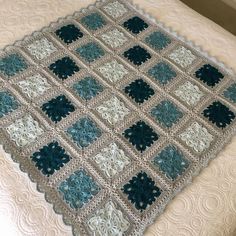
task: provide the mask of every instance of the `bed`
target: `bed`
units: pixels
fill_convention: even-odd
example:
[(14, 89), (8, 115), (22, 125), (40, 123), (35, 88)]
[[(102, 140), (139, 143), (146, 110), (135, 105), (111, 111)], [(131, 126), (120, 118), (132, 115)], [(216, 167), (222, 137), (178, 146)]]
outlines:
[[(183, 236), (236, 236), (236, 137), (235, 137), (210, 165), (202, 171), (200, 175), (194, 179), (193, 183), (187, 187), (172, 200), (163, 213), (154, 223), (147, 228), (144, 236), (170, 236), (174, 235)], [(43, 194), (37, 192), (35, 184), (30, 181), (26, 173), (21, 172), (17, 163), (13, 162), (9, 155), (0, 147), (0, 222), (1, 232), (11, 236), (29, 235), (33, 236), (50, 235), (71, 235), (71, 227), (65, 225), (60, 215), (55, 214), (52, 206), (45, 201)], [(195, 12), (177, 0), (134, 0), (133, 2), (150, 14), (166, 24), (170, 28), (194, 43), (225, 64), (230, 68), (236, 71), (236, 37), (229, 33), (219, 26)], [(1, 7), (0, 12), (0, 31), (1, 35), (0, 46), (2, 48), (18, 39), (22, 38), (33, 31), (39, 29), (60, 17), (70, 14), (79, 9), (93, 3), (95, 0), (82, 0), (78, 1), (70, 0), (59, 1), (53, 0), (0, 0)]]

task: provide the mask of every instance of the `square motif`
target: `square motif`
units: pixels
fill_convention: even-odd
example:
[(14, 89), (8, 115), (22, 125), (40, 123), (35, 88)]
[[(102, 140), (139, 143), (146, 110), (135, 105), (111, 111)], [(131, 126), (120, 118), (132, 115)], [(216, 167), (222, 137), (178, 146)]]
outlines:
[(54, 43), (50, 42), (47, 38), (41, 38), (43, 39), (36, 40), (32, 43), (26, 46), (26, 47), (30, 54), (36, 58), (36, 59), (41, 60), (42, 60), (48, 57), (52, 54), (57, 51), (57, 48), (52, 44)]
[(89, 118), (87, 117), (83, 117), (81, 118), (71, 126), (66, 131), (69, 136), (78, 146), (82, 148), (87, 147), (100, 137), (102, 135), (102, 131), (97, 127), (96, 123)]
[(83, 37), (83, 33), (78, 27), (73, 24), (69, 24), (64, 26), (63, 26), (57, 30), (56, 29), (55, 33), (64, 43), (69, 44), (70, 44), (78, 39)]
[(176, 63), (182, 67), (185, 68), (189, 66), (193, 63), (196, 58), (196, 56), (188, 49), (182, 46), (180, 46), (169, 54), (168, 57)]
[(178, 87), (174, 92), (175, 95), (181, 100), (191, 106), (195, 106), (201, 99), (204, 95), (202, 91), (200, 90), (198, 86), (188, 81)]
[(52, 121), (56, 123), (60, 121), (67, 116), (72, 112), (75, 111), (75, 108), (71, 101), (67, 99), (65, 95), (61, 95), (54, 98), (47, 102), (42, 105), (41, 108), (47, 115)]
[(59, 59), (50, 65), (49, 68), (59, 79), (64, 80), (73, 75), (81, 69), (77, 66), (75, 61), (70, 58), (70, 57), (67, 56), (60, 59)]
[(96, 210), (89, 219), (88, 218), (87, 224), (91, 233), (91, 234), (105, 236), (109, 236), (113, 235), (114, 236), (118, 236), (125, 235), (125, 232), (129, 229), (130, 225), (129, 221), (126, 218), (121, 210), (118, 209), (112, 201), (108, 201), (105, 205), (105, 206), (100, 209)]
[(87, 203), (95, 196), (97, 195), (100, 190), (100, 188), (93, 178), (82, 169), (77, 171), (76, 171), (68, 178), (62, 182), (60, 184), (58, 188), (59, 193), (62, 195), (63, 199), (72, 209), (76, 209), (81, 208)]
[(137, 65), (139, 66), (146, 62), (147, 60), (151, 59), (151, 55), (147, 50), (143, 48), (138, 45), (137, 45), (133, 47), (124, 52), (124, 57), (126, 58), (135, 65)]
[(107, 178), (111, 178), (123, 171), (126, 166), (130, 164), (130, 159), (129, 159), (121, 148), (119, 148), (117, 144), (114, 142), (102, 149), (99, 153), (95, 155), (92, 159), (98, 166), (100, 170), (104, 173)]
[(93, 30), (94, 31), (99, 29), (105, 26), (107, 23), (103, 16), (101, 14), (97, 13), (92, 13), (88, 15), (83, 17), (80, 21), (84, 26), (90, 30)]
[(31, 115), (25, 115), (25, 116), (17, 120), (6, 128), (6, 130), (9, 135), (11, 140), (15, 142), (17, 146), (22, 147), (23, 147), (31, 143), (35, 142), (35, 141), (39, 136), (43, 134), (44, 131), (43, 130), (39, 125), (39, 123), (35, 120), (33, 119)]
[(85, 100), (89, 100), (96, 96), (103, 91), (103, 86), (96, 80), (92, 77), (89, 76), (73, 84), (72, 88), (81, 98)]
[(51, 86), (48, 82), (47, 79), (38, 73), (31, 76), (25, 78), (27, 79), (18, 82), (17, 84), (20, 88), (23, 93), (27, 95), (31, 99), (39, 96), (44, 94), (45, 92), (51, 88)]
[(236, 103), (236, 83), (234, 83), (228, 87), (223, 93), (224, 97), (231, 101), (231, 102)]
[(130, 96), (136, 103), (141, 104), (147, 100), (156, 93), (154, 91), (151, 87), (151, 86), (141, 79), (137, 79), (129, 84), (129, 85), (125, 87), (124, 92)]
[(101, 37), (103, 41), (111, 47), (113, 48), (117, 48), (120, 47), (125, 44), (128, 40), (126, 36), (125, 37), (124, 33), (117, 29), (114, 29), (112, 30), (102, 34)]
[(156, 64), (153, 67), (148, 70), (147, 74), (151, 77), (153, 78), (160, 83), (160, 84), (165, 85), (168, 83), (177, 76), (177, 74), (173, 68), (168, 64), (165, 62), (160, 62)]
[(49, 177), (51, 175), (56, 171), (63, 167), (65, 164), (69, 162), (71, 158), (59, 144), (56, 140), (44, 146), (38, 151), (32, 154), (31, 158), (37, 168), (45, 175)]
[(162, 190), (158, 187), (155, 184), (155, 183), (152, 178), (148, 176), (146, 172), (142, 171), (137, 174), (137, 175), (133, 176), (131, 180), (123, 186), (122, 190), (124, 194), (126, 194), (129, 201), (133, 204), (135, 208), (141, 212), (143, 212), (147, 207), (152, 205), (161, 194)]
[(211, 87), (213, 87), (221, 81), (224, 77), (224, 75), (216, 68), (209, 64), (205, 64), (199, 69), (195, 72), (195, 74), (196, 78), (197, 78), (206, 84)]
[(138, 16), (134, 16), (123, 23), (123, 26), (128, 30), (134, 34), (138, 34), (147, 28), (148, 28), (149, 25), (143, 20), (139, 17)]
[(179, 136), (181, 139), (183, 141), (190, 147), (194, 149), (196, 152), (200, 153), (209, 148), (212, 141), (213, 141), (213, 137), (212, 134), (210, 134), (206, 128), (197, 122), (193, 122), (189, 127), (182, 132)]
[(130, 110), (126, 107), (124, 103), (117, 98), (118, 97), (113, 96), (113, 97), (99, 105), (96, 109), (103, 119), (107, 120), (108, 123), (112, 125), (115, 125), (118, 121), (122, 121), (126, 115), (130, 114)]
[(222, 129), (229, 125), (235, 118), (235, 114), (226, 106), (219, 101), (215, 101), (207, 107), (203, 112), (204, 117), (205, 117), (219, 128), (223, 128)]
[(127, 11), (127, 10), (124, 5), (117, 1), (116, 1), (109, 3), (105, 6), (103, 8), (104, 10), (108, 15), (113, 17), (114, 18), (118, 18), (124, 15)]
[(96, 43), (95, 42), (91, 42), (77, 48), (76, 51), (79, 55), (81, 57), (87, 62), (89, 63), (93, 62), (98, 59), (105, 55), (105, 51)]
[(129, 128), (125, 130), (123, 134), (126, 139), (134, 146), (136, 147), (136, 149), (142, 153), (144, 151), (149, 147), (156, 141), (157, 141), (159, 137), (153, 129), (143, 121), (140, 120)]
[(11, 54), (6, 56), (2, 58), (0, 58), (0, 73), (2, 73), (4, 75), (9, 77), (14, 76), (19, 73), (27, 69), (28, 67), (26, 60), (20, 55), (17, 53), (13, 53)]
[(165, 175), (173, 181), (178, 178), (178, 176), (182, 175), (186, 170), (189, 166), (189, 162), (184, 156), (181, 151), (179, 151), (176, 147), (172, 145), (168, 145), (154, 158), (152, 162), (155, 167), (156, 168), (160, 169)]
[(19, 106), (19, 104), (15, 97), (12, 95), (7, 91), (0, 91), (0, 118), (1, 118), (7, 115), (18, 108)]
[(180, 120), (183, 116), (183, 112), (173, 103), (167, 100), (163, 100), (165, 101), (161, 101), (159, 104), (152, 108), (150, 113), (152, 117), (154, 117), (155, 120), (161, 123), (164, 127), (169, 128), (170, 128)]
[(109, 81), (113, 83), (114, 83), (121, 80), (128, 74), (128, 70), (121, 64), (116, 60), (112, 60), (108, 62), (97, 68), (97, 69), (102, 75), (105, 78)]
[(171, 43), (171, 39), (167, 36), (161, 32), (159, 31), (155, 31), (150, 34), (150, 35), (145, 38), (145, 42), (155, 50), (159, 51), (165, 48)]

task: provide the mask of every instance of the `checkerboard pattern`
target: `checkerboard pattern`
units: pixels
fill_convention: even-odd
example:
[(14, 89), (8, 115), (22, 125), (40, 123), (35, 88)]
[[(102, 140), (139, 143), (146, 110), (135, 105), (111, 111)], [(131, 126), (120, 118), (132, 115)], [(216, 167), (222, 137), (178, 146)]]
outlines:
[(184, 43), (169, 33), (162, 27), (143, 16), (123, 0), (107, 0), (57, 23), (42, 32), (38, 32), (21, 42), (19, 46), (15, 46), (0, 52), (0, 115), (1, 141), (37, 185), (58, 212), (62, 213), (65, 221), (71, 224), (75, 235), (101, 235), (105, 236), (132, 235), (142, 235), (145, 227), (157, 217), (160, 211), (210, 159), (214, 158), (236, 130), (236, 85), (228, 71), (206, 58), (198, 51)]

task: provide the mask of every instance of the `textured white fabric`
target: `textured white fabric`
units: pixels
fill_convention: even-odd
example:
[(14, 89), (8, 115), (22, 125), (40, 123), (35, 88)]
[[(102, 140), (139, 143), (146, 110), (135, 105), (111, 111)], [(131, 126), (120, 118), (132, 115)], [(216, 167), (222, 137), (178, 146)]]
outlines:
[(123, 79), (124, 76), (128, 74), (128, 72), (122, 64), (120, 64), (117, 60), (113, 60), (107, 63), (102, 66), (99, 67), (98, 70), (103, 76), (111, 82), (116, 82), (122, 79)]
[(184, 132), (179, 135), (182, 140), (189, 146), (195, 150), (197, 152), (201, 152), (208, 148), (213, 140), (213, 136), (209, 133), (207, 129), (200, 124), (196, 122), (195, 122), (189, 126)]
[(130, 163), (129, 159), (125, 154), (123, 150), (118, 147), (116, 143), (111, 143), (110, 145), (102, 149), (101, 152), (94, 156), (93, 159), (97, 164), (102, 171), (103, 171), (106, 176), (110, 178), (114, 176), (120, 172)]
[(129, 110), (122, 101), (120, 101), (117, 97), (113, 96), (108, 100), (104, 102), (99, 106), (96, 109), (104, 119), (108, 121), (110, 124), (115, 125), (118, 121), (123, 120), (125, 116), (129, 114)]
[(45, 59), (47, 57), (52, 54), (52, 53), (57, 51), (57, 50), (54, 45), (45, 38), (41, 38), (43, 39), (37, 40), (35, 42), (28, 45), (27, 48), (31, 55), (36, 57), (39, 60)]
[(121, 46), (125, 44), (124, 43), (128, 41), (128, 40), (125, 36), (123, 32), (122, 32), (117, 29), (112, 29), (114, 30), (109, 31), (101, 35), (102, 38), (105, 42), (106, 43), (113, 48), (116, 48)]
[(23, 117), (19, 119), (18, 119), (13, 123), (6, 128), (11, 140), (13, 140), (16, 144), (17, 146), (21, 147), (25, 146), (30, 143), (35, 141), (39, 135), (40, 135), (43, 133), (43, 129), (39, 126), (39, 123), (35, 120), (33, 119), (31, 115), (27, 115)]
[(199, 88), (198, 86), (188, 81), (178, 87), (174, 92), (174, 94), (189, 105), (192, 106), (196, 105), (201, 99), (204, 94), (203, 93)]
[(168, 57), (174, 61), (174, 62), (178, 64), (184, 68), (191, 65), (194, 61), (196, 58), (192, 53), (191, 51), (186, 48), (182, 46), (172, 52)]
[(116, 208), (113, 202), (108, 202), (104, 207), (104, 208), (97, 210), (93, 216), (88, 220), (88, 225), (93, 233), (98, 236), (122, 236), (123, 234), (128, 228), (130, 224), (129, 223), (125, 218), (123, 214), (120, 210)]
[(28, 97), (32, 97), (34, 98), (38, 96), (43, 95), (45, 91), (52, 87), (51, 86), (49, 83), (48, 83), (46, 78), (39, 74), (34, 74), (34, 75), (27, 77), (25, 78), (27, 79), (18, 82), (18, 85), (24, 94), (25, 93)]

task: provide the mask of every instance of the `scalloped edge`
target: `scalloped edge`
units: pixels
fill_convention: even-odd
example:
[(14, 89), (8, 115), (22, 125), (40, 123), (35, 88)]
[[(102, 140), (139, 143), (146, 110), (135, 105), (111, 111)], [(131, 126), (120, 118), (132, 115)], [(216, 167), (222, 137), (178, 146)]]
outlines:
[[(227, 72), (236, 80), (236, 74), (235, 70), (227, 66), (221, 61), (217, 58), (209, 54), (210, 53), (203, 49), (203, 47), (198, 45), (193, 41), (189, 40), (187, 37), (180, 34), (171, 27), (169, 27), (163, 22), (154, 17), (143, 9), (137, 4), (134, 3), (134, 0), (119, 0), (124, 4), (136, 11), (142, 15), (175, 38), (197, 51), (197, 52), (210, 61), (218, 65), (222, 68)], [(160, 215), (164, 212), (171, 201), (181, 192), (186, 188), (193, 183), (194, 178), (200, 175), (203, 170), (210, 165), (211, 161), (216, 158), (223, 151), (225, 147), (231, 143), (236, 133), (236, 126), (224, 141), (219, 143), (218, 148), (211, 152), (207, 159), (200, 165), (192, 175), (185, 183), (181, 188), (174, 192), (170, 198), (169, 196), (167, 203), (162, 205), (156, 215), (153, 214), (144, 224), (141, 224), (138, 232), (132, 232), (130, 236), (142, 236), (148, 226), (152, 225)], [(99, 5), (111, 1), (109, 0), (96, 0), (94, 4), (90, 4), (86, 7), (74, 12), (73, 14), (58, 18), (56, 21), (52, 22), (47, 26), (43, 27), (39, 30), (34, 31), (30, 34), (25, 36), (21, 39), (16, 41), (12, 44), (7, 45), (0, 50), (0, 54), (5, 52), (13, 48), (21, 45), (21, 44), (37, 35), (47, 31), (51, 29), (54, 25), (59, 24), (64, 21), (76, 18), (79, 14), (83, 13)], [(31, 181), (36, 184), (36, 190), (44, 195), (45, 201), (51, 204), (53, 208), (54, 212), (61, 216), (63, 221), (65, 225), (71, 226), (73, 236), (79, 236), (74, 234), (76, 228), (70, 223), (66, 220), (63, 214), (60, 210), (56, 208), (56, 204), (51, 201), (48, 197), (47, 192), (44, 192), (40, 187), (40, 186), (32, 176), (28, 173), (24, 169), (15, 156), (11, 154), (10, 145), (6, 144), (9, 142), (0, 141), (0, 145), (2, 145), (5, 152), (11, 156), (12, 160), (18, 164), (20, 170), (28, 176)]]
[(124, 0), (120, 0), (132, 8), (137, 11), (144, 16), (157, 25), (162, 29), (190, 47), (194, 49), (204, 57), (213, 62), (217, 64), (230, 74), (230, 75), (235, 77), (236, 76), (236, 72), (233, 68), (229, 67), (224, 63), (217, 58), (213, 56), (201, 46), (197, 45), (196, 42), (193, 41), (188, 39), (187, 36), (184, 36), (180, 34), (171, 27), (169, 27), (163, 22), (154, 17), (150, 14), (148, 13), (137, 4), (134, 3), (134, 0), (128, 0), (126, 3)]

